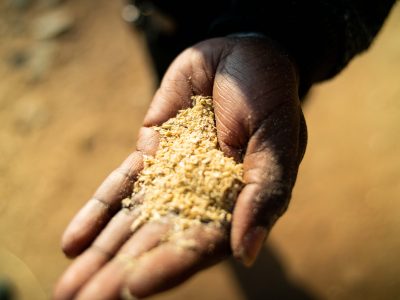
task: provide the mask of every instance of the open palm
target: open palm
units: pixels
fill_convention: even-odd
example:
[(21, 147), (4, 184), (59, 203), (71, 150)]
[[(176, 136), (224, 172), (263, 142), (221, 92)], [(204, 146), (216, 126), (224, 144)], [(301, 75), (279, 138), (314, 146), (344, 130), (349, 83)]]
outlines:
[[(144, 297), (175, 286), (199, 270), (217, 262), (231, 254), (248, 265), (254, 261), (270, 228), (287, 207), (306, 144), (306, 129), (298, 97), (298, 76), (295, 65), (279, 48), (267, 39), (258, 37), (231, 37), (207, 40), (186, 50), (176, 58), (164, 77), (145, 118), (137, 144), (137, 150), (126, 159), (121, 166), (110, 174), (88, 202), (71, 222), (63, 236), (63, 250), (70, 257), (79, 256), (61, 278), (55, 290), (55, 299), (116, 299), (125, 294)], [(143, 154), (154, 154), (158, 145), (158, 137), (152, 126), (159, 125), (177, 114), (179, 110), (191, 106), (191, 95), (207, 95), (213, 97), (219, 146), (224, 153), (244, 163), (244, 186), (234, 206), (232, 227), (214, 228), (204, 225), (185, 231), (186, 239), (195, 239), (198, 247), (183, 249), (162, 238), (169, 229), (169, 221), (162, 223), (148, 222), (132, 235), (130, 226), (140, 212), (140, 205), (133, 212), (121, 208), (121, 200), (131, 194), (133, 183), (143, 166), (142, 161)]]

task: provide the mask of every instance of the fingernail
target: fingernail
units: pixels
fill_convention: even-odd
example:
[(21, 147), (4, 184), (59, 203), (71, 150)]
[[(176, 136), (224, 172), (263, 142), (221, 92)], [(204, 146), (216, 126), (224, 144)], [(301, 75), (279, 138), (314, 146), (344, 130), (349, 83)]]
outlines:
[(122, 300), (139, 300), (138, 298), (133, 295), (132, 294), (129, 289), (128, 287), (123, 287), (121, 290), (120, 296)]
[(268, 231), (263, 227), (255, 227), (248, 232), (244, 237), (243, 242), (241, 248), (239, 252), (239, 258), (245, 266), (250, 267), (255, 261), (262, 247), (267, 236)]

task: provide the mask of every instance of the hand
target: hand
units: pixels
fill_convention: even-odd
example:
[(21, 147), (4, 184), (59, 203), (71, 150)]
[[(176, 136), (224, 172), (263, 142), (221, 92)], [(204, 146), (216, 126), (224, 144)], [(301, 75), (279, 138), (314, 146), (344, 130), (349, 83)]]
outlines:
[[(62, 277), (55, 290), (55, 299), (112, 299), (120, 297), (124, 293), (144, 297), (175, 286), (197, 271), (221, 260), (232, 253), (247, 266), (253, 263), (271, 227), (287, 208), (299, 165), (306, 147), (306, 128), (298, 97), (298, 75), (295, 65), (281, 49), (266, 38), (250, 37), (230, 37), (207, 40), (186, 50), (176, 58), (164, 77), (145, 118), (137, 144), (138, 151), (132, 153), (122, 165), (109, 175), (90, 200), (74, 218), (64, 234), (62, 243), (64, 252), (71, 257), (79, 256)], [(134, 233), (130, 233), (130, 225), (137, 216), (139, 211), (121, 210), (121, 200), (131, 194), (133, 183), (142, 167), (142, 154), (154, 154), (158, 144), (157, 135), (151, 127), (161, 124), (191, 104), (190, 96), (200, 94), (213, 96), (217, 131), (220, 147), (228, 155), (239, 161), (243, 160), (245, 185), (235, 204), (231, 228), (213, 229), (206, 225), (186, 231), (186, 237), (195, 239), (199, 245), (195, 248), (183, 250), (172, 243), (161, 239), (169, 228), (167, 223), (147, 223)]]

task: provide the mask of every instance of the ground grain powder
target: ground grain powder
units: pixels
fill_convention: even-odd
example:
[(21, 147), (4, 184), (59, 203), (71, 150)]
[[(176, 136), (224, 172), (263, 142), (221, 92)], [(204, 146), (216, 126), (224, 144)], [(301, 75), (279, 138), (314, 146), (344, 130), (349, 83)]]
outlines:
[(232, 209), (237, 196), (243, 185), (242, 177), (243, 173), (243, 165), (237, 163), (231, 158), (225, 156), (223, 152), (219, 150), (212, 101), (211, 97), (193, 96), (193, 107), (180, 111), (175, 118), (171, 118), (160, 126), (154, 128), (160, 135), (159, 148), (154, 156), (144, 156), (144, 167), (134, 185), (132, 197), (123, 201), (123, 207), (131, 209), (139, 208), (139, 217), (133, 222), (131, 230), (135, 231), (146, 222), (158, 221), (167, 216), (173, 223), (174, 232), (180, 232), (193, 226), (205, 223), (219, 227), (230, 223)]

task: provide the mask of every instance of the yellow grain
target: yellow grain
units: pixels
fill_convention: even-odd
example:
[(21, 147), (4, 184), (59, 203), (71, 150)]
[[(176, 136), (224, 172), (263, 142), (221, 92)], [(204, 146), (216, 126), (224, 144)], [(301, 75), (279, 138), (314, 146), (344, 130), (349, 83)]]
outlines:
[(132, 225), (132, 231), (136, 230), (146, 222), (157, 221), (164, 217), (169, 217), (175, 231), (182, 231), (193, 226), (206, 223), (218, 227), (229, 224), (231, 220), (231, 213), (238, 193), (242, 187), (242, 181), (243, 167), (231, 158), (227, 157), (219, 150), (212, 101), (211, 97), (193, 96), (193, 107), (180, 111), (175, 118), (170, 119), (160, 126), (154, 128), (160, 135), (159, 148), (154, 156), (144, 156), (144, 168), (134, 185), (132, 197), (137, 199), (138, 195), (143, 195), (142, 201), (137, 205), (128, 200), (123, 200), (123, 207), (131, 209), (138, 208), (141, 213)]

